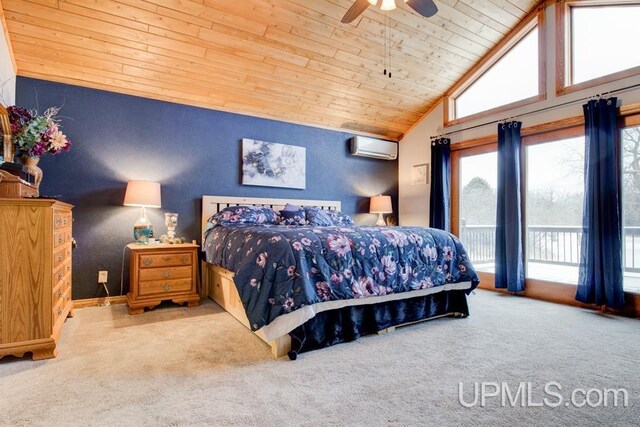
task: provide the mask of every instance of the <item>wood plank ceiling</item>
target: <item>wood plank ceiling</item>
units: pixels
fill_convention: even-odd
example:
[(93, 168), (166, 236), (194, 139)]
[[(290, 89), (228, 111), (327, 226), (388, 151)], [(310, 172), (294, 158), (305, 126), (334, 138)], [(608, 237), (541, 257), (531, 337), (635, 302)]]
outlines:
[[(18, 75), (44, 79), (209, 108), (371, 134), (390, 139), (398, 139), (470, 68), (535, 6), (536, 0), (438, 0), (438, 15), (428, 19), (416, 15), (400, 0), (398, 9), (384, 13), (373, 7), (349, 25), (339, 21), (354, 0), (1, 0), (18, 69)], [(390, 58), (393, 79), (383, 76), (386, 27), (392, 51)]]

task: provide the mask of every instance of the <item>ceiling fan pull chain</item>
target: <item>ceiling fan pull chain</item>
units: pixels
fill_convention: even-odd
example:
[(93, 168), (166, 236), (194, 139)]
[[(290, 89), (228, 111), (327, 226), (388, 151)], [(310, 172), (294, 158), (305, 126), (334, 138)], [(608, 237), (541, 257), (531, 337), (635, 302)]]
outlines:
[(388, 56), (388, 66), (389, 70), (388, 77), (391, 78), (392, 76), (391, 70), (392, 64), (391, 56), (392, 46), (391, 35), (389, 35), (389, 39)]

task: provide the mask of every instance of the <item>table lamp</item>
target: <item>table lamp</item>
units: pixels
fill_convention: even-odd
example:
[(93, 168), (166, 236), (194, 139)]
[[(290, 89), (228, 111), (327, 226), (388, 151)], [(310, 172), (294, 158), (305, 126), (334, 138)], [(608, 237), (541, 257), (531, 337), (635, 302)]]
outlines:
[(378, 213), (379, 215), (378, 219), (375, 225), (378, 226), (384, 226), (386, 225), (382, 214), (388, 213), (392, 213), (392, 206), (391, 197), (386, 195), (379, 195), (371, 197), (370, 202), (370, 213)]
[(161, 208), (161, 191), (159, 183), (141, 180), (133, 180), (128, 182), (124, 202), (124, 206), (133, 206), (141, 208), (141, 215), (135, 223), (133, 230), (134, 237), (136, 241), (146, 241), (153, 236), (153, 227), (146, 215), (146, 207)]

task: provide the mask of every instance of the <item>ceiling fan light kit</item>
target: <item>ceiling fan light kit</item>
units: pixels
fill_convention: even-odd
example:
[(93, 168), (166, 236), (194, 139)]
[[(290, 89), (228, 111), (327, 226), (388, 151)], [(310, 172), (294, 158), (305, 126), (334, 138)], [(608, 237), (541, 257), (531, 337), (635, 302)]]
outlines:
[(382, 0), (382, 5), (381, 3), (380, 9), (384, 11), (394, 10), (396, 7), (395, 0)]
[[(366, 10), (370, 6), (375, 6), (379, 4), (380, 10), (387, 11), (396, 9), (396, 1), (402, 1), (400, 0), (356, 0), (349, 10), (348, 10), (340, 22), (345, 23), (351, 23)], [(433, 0), (404, 0), (405, 3), (412, 9), (421, 15), (428, 18), (436, 14), (438, 10)]]
[[(379, 4), (382, 11), (390, 11), (396, 9), (396, 2), (401, 0), (356, 0), (343, 17), (341, 23), (350, 23), (367, 10), (370, 5), (375, 6)], [(433, 0), (403, 0), (407, 5), (424, 17), (430, 17), (436, 14), (438, 10)], [(385, 48), (384, 59), (385, 67), (383, 73), (385, 76), (392, 77), (390, 66), (390, 62), (391, 47), (389, 37), (389, 29), (388, 18), (385, 14), (384, 50)]]

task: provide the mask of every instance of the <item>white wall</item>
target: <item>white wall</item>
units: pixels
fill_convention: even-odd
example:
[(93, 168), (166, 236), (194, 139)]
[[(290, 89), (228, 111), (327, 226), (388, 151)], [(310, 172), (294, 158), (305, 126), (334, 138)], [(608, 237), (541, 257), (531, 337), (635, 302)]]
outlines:
[[(14, 105), (15, 101), (16, 70), (14, 68), (11, 58), (10, 49), (3, 25), (5, 25), (4, 19), (0, 19), (0, 99), (0, 103), (4, 104), (5, 106)], [(0, 9), (0, 18), (2, 13)]]
[(441, 101), (429, 115), (424, 118), (409, 132), (403, 138), (399, 145), (399, 224), (405, 226), (428, 226), (429, 220), (429, 211), (430, 185), (411, 185), (412, 166), (430, 162), (431, 151), (430, 136), (435, 134), (442, 126), (442, 119), (443, 111)]
[[(546, 9), (546, 35), (547, 41), (546, 64), (547, 99), (516, 109), (449, 127), (442, 131), (443, 121), (443, 112), (441, 106), (435, 109), (409, 132), (403, 138), (399, 144), (399, 219), (401, 225), (427, 225), (428, 217), (429, 190), (422, 187), (420, 191), (410, 185), (411, 164), (417, 164), (430, 161), (429, 137), (440, 132), (449, 132), (467, 128), (480, 124), (526, 113), (594, 95), (603, 93), (640, 83), (640, 76), (636, 76), (559, 97), (555, 93), (555, 4)], [(582, 115), (582, 101), (577, 103), (517, 118), (522, 121), (524, 128), (570, 117)], [(462, 131), (449, 136), (453, 144), (462, 141), (495, 134), (497, 130), (496, 123), (470, 130)], [(616, 94), (623, 106), (640, 102), (640, 88)]]

